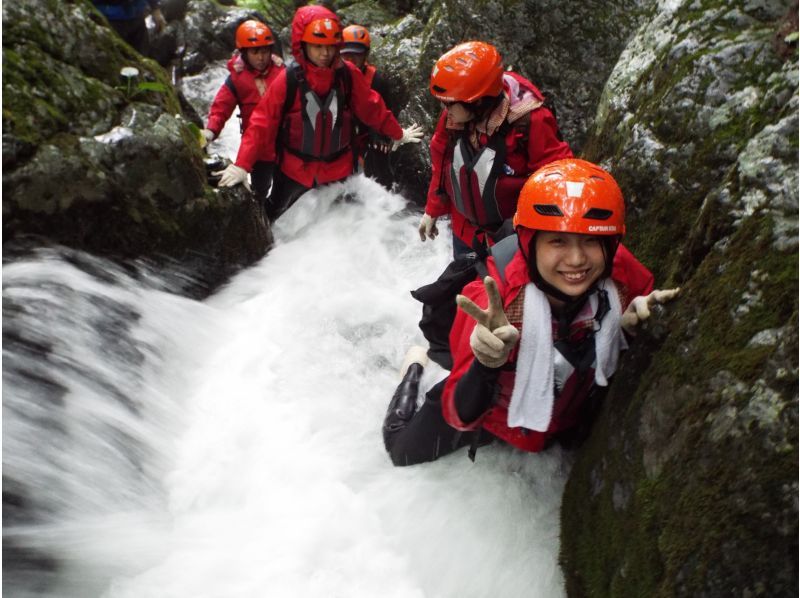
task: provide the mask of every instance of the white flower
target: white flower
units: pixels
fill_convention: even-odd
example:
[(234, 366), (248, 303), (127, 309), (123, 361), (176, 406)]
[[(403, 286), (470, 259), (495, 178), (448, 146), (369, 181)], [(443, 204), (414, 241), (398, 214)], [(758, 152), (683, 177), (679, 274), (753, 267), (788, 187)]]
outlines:
[(131, 66), (125, 66), (120, 71), (121, 76), (130, 79), (138, 76), (140, 71), (136, 68)]

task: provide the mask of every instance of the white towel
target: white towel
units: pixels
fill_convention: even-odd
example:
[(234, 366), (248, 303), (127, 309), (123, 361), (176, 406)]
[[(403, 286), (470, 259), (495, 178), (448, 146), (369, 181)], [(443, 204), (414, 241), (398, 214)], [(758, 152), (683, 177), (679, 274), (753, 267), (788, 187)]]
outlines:
[[(507, 422), (509, 427), (521, 427), (545, 433), (550, 424), (554, 400), (554, 347), (552, 337), (552, 317), (549, 303), (544, 293), (530, 282), (525, 290), (522, 332), (517, 360), (515, 382), (509, 406)], [(600, 282), (599, 287), (607, 291), (611, 310), (603, 319), (600, 329), (595, 334), (596, 363), (595, 368), (595, 382), (601, 386), (607, 386), (609, 377), (616, 371), (620, 352), (628, 347), (620, 326), (622, 307), (615, 284), (609, 277)], [(597, 294), (593, 293), (589, 299), (592, 313), (596, 313), (598, 302)]]

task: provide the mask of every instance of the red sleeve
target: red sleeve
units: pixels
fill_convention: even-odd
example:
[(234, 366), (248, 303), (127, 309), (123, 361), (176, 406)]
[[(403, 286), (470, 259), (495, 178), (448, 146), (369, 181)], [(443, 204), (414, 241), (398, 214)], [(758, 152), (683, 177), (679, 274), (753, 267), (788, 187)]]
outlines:
[(528, 146), (528, 169), (531, 174), (543, 166), (555, 160), (574, 157), (569, 145), (561, 139), (557, 123), (551, 111), (544, 107), (531, 111)]
[(612, 274), (612, 278), (619, 287), (623, 295), (623, 310), (629, 305), (633, 298), (649, 294), (654, 288), (654, 276), (624, 245), (620, 244), (614, 258)]
[(235, 164), (249, 172), (257, 161), (276, 162), (276, 140), (283, 116), (282, 113), (287, 91), (286, 84), (286, 72), (284, 68), (279, 74), (256, 106), (250, 118), (249, 124), (242, 138)]
[(381, 134), (394, 140), (402, 139), (403, 131), (392, 112), (387, 108), (381, 95), (369, 86), (363, 74), (358, 68), (345, 61), (345, 66), (349, 69), (352, 83), (351, 102), (356, 116), (360, 121)]
[(447, 111), (443, 110), (441, 114), (435, 131), (430, 144), (430, 150), (432, 173), (428, 191), (425, 212), (434, 218), (450, 214), (450, 200), (445, 192), (440, 192), (440, 188), (445, 189), (441, 182), (441, 178), (444, 174), (446, 158), (445, 154), (448, 143), (448, 134), (446, 128), (446, 121)]
[[(457, 383), (469, 369), (475, 358), (469, 343), (469, 339), (476, 324), (475, 320), (460, 309), (456, 309), (456, 314), (449, 338), (451, 351), (453, 358), (453, 367), (447, 379), (442, 395), (442, 410), (445, 421), (456, 429), (464, 431), (477, 429), (481, 426), (483, 417), (467, 424), (459, 418), (455, 402), (455, 394)], [(484, 309), (488, 306), (488, 299), (482, 281), (478, 280), (471, 283), (464, 287), (462, 294), (470, 298), (480, 307)]]
[(206, 128), (210, 130), (217, 136), (219, 135), (228, 119), (229, 119), (238, 103), (236, 97), (230, 89), (227, 84), (223, 84), (218, 91), (211, 105)]

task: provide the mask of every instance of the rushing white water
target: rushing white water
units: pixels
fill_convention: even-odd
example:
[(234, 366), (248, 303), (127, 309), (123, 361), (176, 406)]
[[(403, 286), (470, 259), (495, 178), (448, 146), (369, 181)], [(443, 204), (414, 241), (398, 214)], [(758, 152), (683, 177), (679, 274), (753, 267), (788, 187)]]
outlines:
[[(473, 464), (463, 450), (430, 464), (393, 468), (382, 445), (381, 424), (406, 348), (423, 340), (416, 326), (421, 307), (407, 292), (436, 278), (449, 258), (448, 230), (435, 242), (420, 243), (416, 230), (418, 215), (407, 210), (405, 200), (361, 176), (307, 194), (276, 223), (276, 245), (261, 262), (238, 275), (223, 289), (201, 303), (160, 290), (156, 281), (130, 276), (100, 262), (94, 275), (51, 253), (4, 267), (4, 474), (29, 504), (4, 531), (5, 544), (36, 551), (27, 563), (4, 562), (4, 586), (9, 595), (135, 597), (412, 597), (563, 596), (563, 581), (558, 565), (559, 507), (568, 465), (558, 449), (528, 455), (497, 444), (480, 449)], [(38, 387), (37, 372), (58, 384)]]

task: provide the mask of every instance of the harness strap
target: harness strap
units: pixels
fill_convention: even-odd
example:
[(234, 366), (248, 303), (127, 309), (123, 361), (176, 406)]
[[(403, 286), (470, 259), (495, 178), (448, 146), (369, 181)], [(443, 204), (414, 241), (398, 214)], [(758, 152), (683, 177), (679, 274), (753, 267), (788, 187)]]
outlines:
[(299, 151), (287, 146), (283, 149), (305, 161), (332, 162), (348, 152), (351, 152), (351, 147), (346, 147), (323, 157), (319, 157)]

